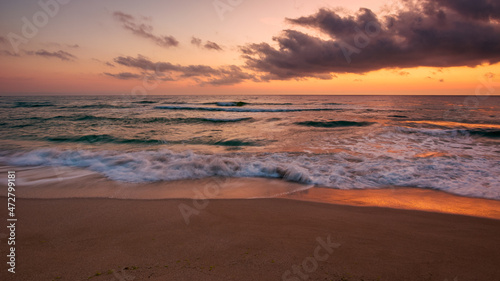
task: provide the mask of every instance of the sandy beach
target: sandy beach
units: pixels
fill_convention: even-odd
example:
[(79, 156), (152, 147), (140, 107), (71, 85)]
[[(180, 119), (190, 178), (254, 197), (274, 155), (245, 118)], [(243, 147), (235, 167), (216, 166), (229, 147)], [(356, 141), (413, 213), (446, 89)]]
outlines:
[[(374, 207), (346, 206), (284, 199), (214, 200), (198, 202), (205, 207), (190, 215), (188, 225), (179, 210), (179, 206), (197, 207), (192, 200), (44, 199), (19, 199), (17, 203), (18, 223), (16, 240), (17, 254), (16, 274), (8, 273), (4, 265), (0, 276), (2, 280), (499, 280), (500, 242), (500, 220), (476, 217)], [(1, 238), (2, 254), (6, 253), (6, 234)]]
[(268, 281), (500, 281), (500, 0), (245, 1), (241, 0), (183, 1), (137, 1), (1, 0), (0, 5), (0, 227), (0, 281)]

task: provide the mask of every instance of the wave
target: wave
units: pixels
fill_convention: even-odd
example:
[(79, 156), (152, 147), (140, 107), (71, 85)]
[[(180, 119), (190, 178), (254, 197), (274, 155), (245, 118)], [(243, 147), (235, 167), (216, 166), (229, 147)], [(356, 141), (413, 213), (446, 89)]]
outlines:
[(45, 107), (49, 107), (56, 106), (52, 103), (48, 102), (17, 102), (11, 107), (14, 108), (28, 108)]
[(207, 103), (210, 104), (214, 104), (218, 106), (244, 106), (248, 104), (245, 102), (238, 101), (240, 102), (223, 102)]
[(132, 106), (128, 105), (121, 105), (103, 104), (86, 104), (88, 105), (70, 106), (66, 106), (60, 107), (58, 108), (65, 109), (115, 109), (132, 108)]
[(208, 105), (227, 106), (238, 106), (253, 105), (251, 106), (258, 105), (294, 105), (291, 103), (267, 103), (255, 102), (257, 103), (251, 102), (245, 102), (239, 101), (237, 102), (215, 102), (201, 103), (204, 105)]
[(347, 153), (323, 154), (269, 153), (258, 154), (246, 153), (233, 153), (213, 155), (200, 154), (189, 151), (181, 152), (173, 152), (169, 150), (156, 150), (131, 152), (75, 150), (39, 149), (34, 151), (12, 153), (7, 155), (0, 156), (0, 162), (18, 166), (65, 166), (85, 168), (102, 174), (113, 180), (131, 182), (170, 181), (188, 179), (196, 179), (216, 176), (233, 177), (255, 177), (278, 178), (299, 183), (310, 184), (333, 188), (344, 189), (382, 188), (389, 186), (405, 186), (435, 189), (466, 196), (500, 199), (500, 186), (496, 185), (500, 168), (497, 161), (485, 158), (461, 157), (452, 157), (392, 158), (387, 155), (371, 158), (356, 155), (358, 161), (353, 161), (353, 156)]
[(27, 127), (34, 126), (34, 124), (20, 124), (16, 125), (11, 125), (7, 127), (15, 129), (17, 128), (18, 129)]
[(500, 138), (500, 130), (490, 129), (480, 129), (476, 130), (469, 130), (469, 133), (473, 135), (490, 138)]
[(317, 127), (331, 128), (342, 127), (356, 127), (369, 126), (375, 123), (371, 122), (365, 122), (345, 121), (304, 121), (302, 122), (296, 122), (295, 124), (304, 126)]
[(67, 119), (73, 121), (84, 121), (95, 120), (97, 121), (102, 120), (106, 120), (111, 121), (120, 120), (120, 118), (105, 117), (89, 115), (77, 115), (75, 116), (69, 116), (64, 119)]
[(237, 122), (254, 120), (254, 118), (250, 117), (245, 117), (243, 118), (202, 118), (188, 118), (191, 119), (196, 119), (196, 121), (204, 122), (219, 123), (224, 123), (228, 122), (230, 123)]
[(214, 141), (203, 143), (203, 142), (200, 144), (220, 145), (223, 146), (261, 146), (262, 141), (253, 141), (237, 139), (225, 139), (223, 140)]
[(157, 123), (155, 122), (164, 123), (183, 123), (187, 124), (206, 123), (234, 123), (239, 122), (250, 121), (255, 120), (250, 117), (234, 118), (171, 118), (155, 117), (150, 118), (143, 118), (123, 119), (128, 120), (133, 123), (137, 122), (138, 123)]
[(144, 100), (146, 101), (137, 101), (132, 103), (143, 104), (150, 104), (157, 103), (157, 101), (150, 101)]
[[(316, 103), (301, 103), (279, 102), (254, 102), (232, 101), (227, 101), (205, 102), (199, 102), (201, 103), (195, 102), (178, 102), (162, 102), (162, 104), (171, 105), (214, 105), (224, 107), (229, 107), (252, 106), (281, 106), (286, 105), (284, 106), (293, 105), (319, 105)], [(343, 105), (345, 104), (339, 103), (321, 103), (321, 105)]]
[(396, 131), (404, 133), (417, 134), (423, 134), (431, 136), (452, 137), (469, 137), (476, 136), (474, 137), (494, 138), (492, 139), (500, 138), (500, 130), (496, 129), (486, 129), (482, 128), (470, 129), (431, 129), (423, 128), (401, 127), (393, 127)]
[(253, 108), (235, 108), (231, 107), (227, 108), (207, 107), (201, 107), (179, 106), (156, 106), (155, 109), (174, 110), (183, 110), (206, 111), (216, 111), (239, 112), (290, 112), (313, 111), (339, 111), (342, 109), (324, 108), (279, 108), (275, 109)]
[(107, 134), (102, 134), (98, 135), (94, 134), (93, 135), (73, 136), (63, 136), (47, 137), (43, 139), (53, 142), (61, 142), (84, 143), (115, 143), (119, 144), (130, 143), (145, 143), (143, 144), (152, 143), (160, 143), (162, 140), (146, 139), (129, 139), (117, 137), (112, 136)]
[(247, 104), (256, 105), (293, 105), (293, 103), (249, 103)]
[(174, 102), (176, 101), (172, 102), (164, 101), (166, 102), (162, 102), (162, 104), (189, 104), (186, 102)]
[(42, 138), (45, 140), (52, 142), (81, 143), (96, 144), (103, 143), (126, 144), (179, 144), (202, 145), (225, 146), (231, 147), (248, 146), (263, 146), (272, 141), (260, 139), (215, 139), (207, 137), (200, 137), (184, 140), (149, 139), (147, 138), (125, 138), (104, 134), (89, 134), (91, 135), (75, 136), (56, 136)]
[(38, 165), (51, 166), (56, 165), (86, 168), (101, 173), (114, 180), (131, 182), (166, 181), (189, 179), (196, 179), (214, 176), (236, 176), (281, 178), (297, 182), (308, 183), (312, 180), (306, 175), (306, 171), (293, 165), (274, 165), (259, 162), (245, 163), (244, 158), (236, 158), (196, 154), (191, 152), (177, 153), (168, 150), (121, 153), (110, 151), (102, 151), (98, 152), (82, 150), (68, 150), (62, 151), (55, 149), (41, 149), (25, 153), (18, 153), (14, 155), (0, 157), (0, 161), (15, 165), (31, 166)]
[[(90, 115), (79, 115), (62, 116), (58, 116), (45, 118), (39, 117), (33, 117), (25, 119), (24, 118), (16, 119), (12, 119), (17, 121), (24, 120), (46, 121), (57, 120), (80, 121), (103, 121), (122, 122), (130, 124), (155, 123), (175, 124), (176, 123), (188, 124), (205, 123), (232, 123), (249, 121), (253, 121), (255, 119), (251, 117), (229, 118), (173, 118), (157, 117), (131, 118), (125, 117), (121, 118), (113, 117), (100, 116)], [(29, 126), (34, 124), (25, 124), (22, 126)]]

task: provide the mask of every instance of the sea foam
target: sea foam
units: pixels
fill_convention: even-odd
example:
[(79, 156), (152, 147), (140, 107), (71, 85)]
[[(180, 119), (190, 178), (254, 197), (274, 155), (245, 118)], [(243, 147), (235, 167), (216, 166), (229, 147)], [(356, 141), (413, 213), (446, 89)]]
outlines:
[[(189, 151), (179, 153), (168, 150), (157, 150), (132, 152), (44, 149), (1, 156), (0, 161), (9, 165), (28, 166), (42, 165), (47, 166), (64, 166), (85, 168), (102, 174), (113, 180), (129, 182), (146, 182), (197, 179), (216, 176), (229, 177), (254, 177), (277, 178), (300, 183), (343, 189), (381, 188), (391, 186), (404, 186), (436, 189), (465, 196), (500, 199), (500, 186), (492, 185), (500, 173), (500, 162), (491, 159), (450, 156), (428, 157), (394, 158), (384, 155), (367, 158), (359, 157), (355, 159), (349, 153), (300, 155), (285, 153), (260, 154), (240, 153), (233, 153), (213, 155), (196, 153)], [(478, 167), (490, 167), (487, 169), (478, 169)]]

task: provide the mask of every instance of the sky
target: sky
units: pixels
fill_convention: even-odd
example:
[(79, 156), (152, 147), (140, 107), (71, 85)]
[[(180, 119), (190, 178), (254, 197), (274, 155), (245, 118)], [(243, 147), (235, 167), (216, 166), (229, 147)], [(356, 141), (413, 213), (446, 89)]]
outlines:
[(352, 0), (348, 1), (290, 0), (169, 0), (19, 0), (0, 2), (0, 95), (104, 95), (121, 94), (144, 95), (239, 95), (294, 95), (298, 94), (331, 95), (420, 95), (455, 95), (500, 94), (494, 90), (500, 86), (500, 3), (496, 0)]

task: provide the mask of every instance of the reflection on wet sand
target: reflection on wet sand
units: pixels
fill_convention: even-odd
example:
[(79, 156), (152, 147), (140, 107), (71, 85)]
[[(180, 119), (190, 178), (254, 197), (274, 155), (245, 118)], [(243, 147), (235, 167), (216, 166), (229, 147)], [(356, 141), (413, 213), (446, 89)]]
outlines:
[(373, 206), (400, 209), (405, 209), (465, 215), (500, 219), (500, 201), (492, 200), (477, 198), (472, 198), (454, 195), (439, 191), (415, 188), (397, 187), (390, 187), (382, 189), (348, 190), (339, 190), (328, 188), (315, 187), (310, 189), (283, 196), (292, 199), (348, 205), (361, 206)]

